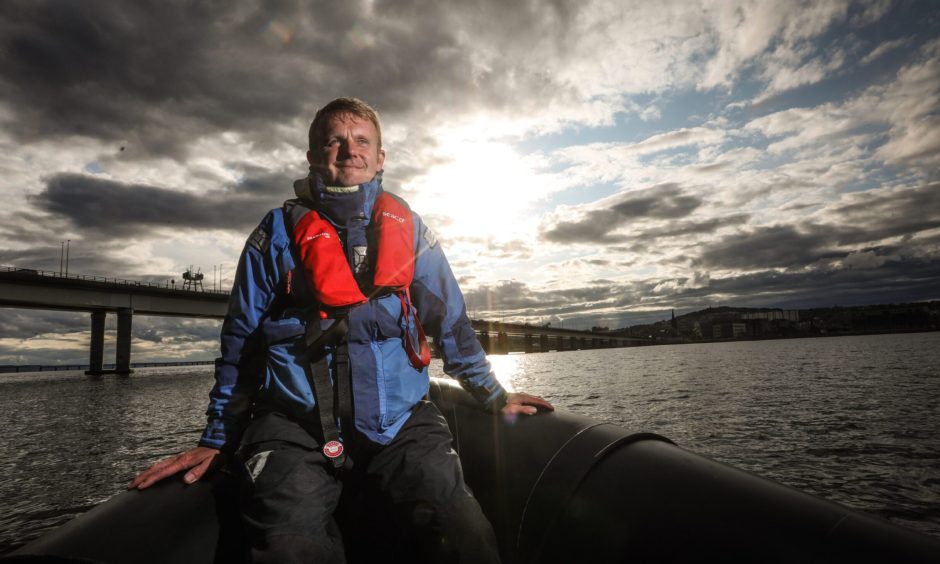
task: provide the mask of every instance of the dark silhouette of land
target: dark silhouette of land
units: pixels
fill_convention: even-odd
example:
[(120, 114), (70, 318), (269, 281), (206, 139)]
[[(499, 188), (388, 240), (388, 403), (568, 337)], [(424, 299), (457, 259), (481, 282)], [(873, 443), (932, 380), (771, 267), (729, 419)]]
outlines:
[(715, 307), (676, 316), (674, 311), (671, 318), (650, 324), (637, 325), (608, 331), (612, 334), (646, 338), (663, 343), (719, 341), (728, 340), (765, 339), (933, 331), (940, 328), (940, 301), (928, 302), (802, 309)]

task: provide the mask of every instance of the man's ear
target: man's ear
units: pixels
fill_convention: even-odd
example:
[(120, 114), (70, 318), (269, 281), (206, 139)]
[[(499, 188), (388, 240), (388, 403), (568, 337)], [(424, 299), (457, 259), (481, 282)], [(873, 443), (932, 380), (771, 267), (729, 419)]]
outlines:
[(377, 164), (376, 170), (383, 170), (384, 166), (385, 156), (385, 151), (384, 149), (380, 149), (378, 153)]
[(314, 158), (314, 154), (312, 150), (307, 150), (306, 155), (307, 160), (311, 167), (315, 167), (317, 163), (315, 162)]

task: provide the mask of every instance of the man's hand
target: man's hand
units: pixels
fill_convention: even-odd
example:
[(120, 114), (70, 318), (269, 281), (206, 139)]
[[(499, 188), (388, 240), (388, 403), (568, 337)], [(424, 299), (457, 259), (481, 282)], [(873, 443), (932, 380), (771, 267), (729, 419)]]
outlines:
[(551, 403), (541, 397), (523, 393), (510, 393), (505, 406), (500, 411), (505, 414), (514, 414), (521, 413), (531, 415), (536, 414), (539, 409), (550, 411), (555, 410)]
[(199, 446), (155, 463), (149, 468), (135, 477), (127, 488), (132, 489), (144, 489), (165, 478), (185, 470), (189, 470), (182, 479), (189, 485), (198, 480), (210, 469), (218, 465), (221, 461), (220, 450), (208, 447)]

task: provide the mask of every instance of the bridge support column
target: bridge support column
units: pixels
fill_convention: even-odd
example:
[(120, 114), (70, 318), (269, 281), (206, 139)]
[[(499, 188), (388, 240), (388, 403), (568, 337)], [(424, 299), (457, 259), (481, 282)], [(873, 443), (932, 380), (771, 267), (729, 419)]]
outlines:
[(128, 308), (123, 308), (118, 310), (117, 315), (117, 343), (115, 369), (115, 373), (122, 375), (127, 375), (133, 372), (130, 368), (131, 346), (131, 338), (132, 318), (133, 310)]
[(533, 335), (528, 333), (524, 335), (524, 353), (531, 353), (535, 352)]
[(486, 354), (491, 354), (491, 341), (489, 332), (485, 331), (481, 331), (479, 335), (478, 334), (478, 339), (483, 349)]
[(508, 335), (504, 332), (500, 331), (497, 335), (497, 341), (496, 354), (507, 354), (509, 351), (509, 342)]
[(104, 335), (106, 312), (102, 310), (96, 310), (91, 313), (91, 338), (89, 362), (89, 368), (86, 372), (87, 375), (101, 375), (103, 371), (103, 363)]
[(541, 334), (539, 338), (539, 344), (540, 352), (549, 352), (549, 339), (547, 334)]

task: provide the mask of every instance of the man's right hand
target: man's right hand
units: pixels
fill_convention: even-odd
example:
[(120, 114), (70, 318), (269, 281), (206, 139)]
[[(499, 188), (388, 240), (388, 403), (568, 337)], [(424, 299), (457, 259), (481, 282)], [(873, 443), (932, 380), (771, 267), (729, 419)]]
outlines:
[(127, 487), (129, 489), (144, 489), (165, 478), (185, 470), (189, 470), (183, 477), (184, 482), (190, 484), (198, 480), (210, 469), (218, 465), (221, 461), (221, 450), (213, 448), (199, 446), (155, 463), (146, 470), (137, 475)]

